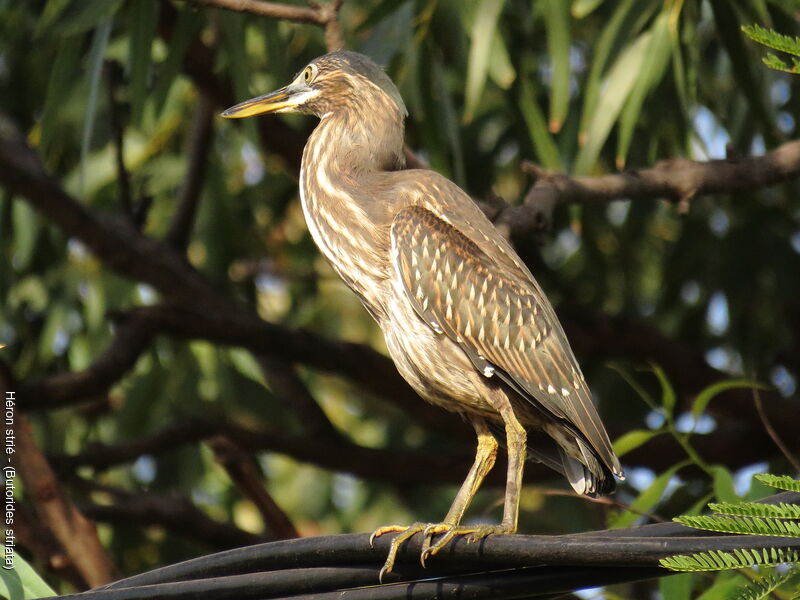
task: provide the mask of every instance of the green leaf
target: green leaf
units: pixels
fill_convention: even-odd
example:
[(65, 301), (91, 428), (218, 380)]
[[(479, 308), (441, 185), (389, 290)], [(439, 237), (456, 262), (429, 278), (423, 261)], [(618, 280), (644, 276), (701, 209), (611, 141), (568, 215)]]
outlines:
[(576, 175), (588, 174), (594, 165), (607, 138), (638, 78), (642, 76), (641, 70), (652, 35), (649, 31), (640, 35), (633, 43), (629, 44), (616, 61), (601, 85), (602, 91), (585, 133), (585, 142), (578, 153), (573, 170)]
[(733, 503), (739, 500), (739, 496), (735, 493), (733, 479), (728, 469), (723, 466), (717, 465), (711, 467), (713, 478), (713, 487), (716, 498), (723, 502)]
[(516, 77), (516, 72), (512, 64), (507, 51), (505, 43), (500, 35), (495, 35), (492, 40), (491, 47), (488, 71), (489, 76), (496, 85), (502, 89), (508, 89), (514, 81)]
[(695, 399), (692, 405), (692, 415), (695, 420), (705, 411), (710, 401), (724, 391), (737, 388), (752, 388), (762, 390), (770, 389), (767, 386), (757, 381), (748, 379), (732, 379), (718, 382), (707, 387), (700, 392)]
[(772, 566), (785, 563), (800, 561), (800, 553), (796, 550), (789, 550), (769, 548), (761, 550), (738, 549), (731, 552), (726, 552), (714, 550), (690, 555), (678, 555), (662, 559), (658, 562), (662, 567), (677, 571), (710, 571), (749, 567), (755, 565)]
[(744, 25), (740, 28), (746, 35), (755, 41), (770, 48), (800, 57), (800, 38), (784, 35), (772, 30), (764, 28), (756, 24), (752, 25)]
[(64, 36), (69, 36), (89, 31), (112, 17), (121, 7), (123, 0), (104, 0), (100, 1), (74, 0), (50, 0), (43, 11), (35, 32), (34, 36), (39, 37), (45, 34)]
[(701, 595), (697, 597), (697, 600), (727, 600), (750, 582), (734, 570), (726, 573), (720, 573), (716, 578), (711, 586), (704, 591)]
[(734, 503), (713, 503), (709, 504), (709, 508), (716, 513), (727, 515), (753, 517), (793, 519), (800, 519), (800, 505), (783, 503), (775, 504), (770, 504), (751, 502), (738, 502)]
[(530, 138), (537, 155), (538, 162), (548, 169), (558, 171), (563, 169), (558, 149), (548, 129), (543, 115), (538, 104), (531, 77), (524, 77), (520, 79), (519, 90), (519, 101), (518, 106), (525, 121)]
[(769, 518), (725, 516), (709, 516), (678, 516), (674, 520), (686, 526), (715, 532), (787, 537), (793, 538), (800, 537), (800, 523), (789, 520), (782, 520)]
[(647, 442), (655, 436), (661, 433), (660, 431), (642, 430), (634, 430), (624, 434), (614, 441), (613, 448), (616, 455), (620, 457)]
[(659, 590), (663, 599), (676, 600), (689, 600), (691, 597), (691, 592), (693, 587), (694, 577), (691, 573), (676, 575), (660, 578), (659, 581)]
[[(800, 570), (796, 567), (784, 573), (773, 576), (769, 576), (763, 577), (749, 584), (735, 596), (735, 600), (764, 600), (773, 597), (779, 598), (783, 596), (774, 593), (781, 587), (795, 581), (800, 575)], [(800, 592), (800, 588), (796, 588), (796, 591)], [(799, 597), (793, 596), (793, 600)]]
[(471, 43), (469, 52), (465, 96), (465, 106), (464, 121), (469, 122), (473, 118), (485, 86), (488, 71), (493, 38), (496, 34), (497, 26), (504, 0), (484, 0), (473, 10), (473, 19), (470, 31)]
[(660, 83), (670, 58), (673, 46), (678, 44), (671, 34), (669, 25), (670, 12), (664, 11), (658, 16), (651, 29), (651, 38), (646, 56), (642, 66), (642, 74), (637, 80), (621, 114), (620, 121), (616, 160), (616, 166), (619, 170), (624, 168), (626, 159), (635, 127), (639, 120), (644, 100), (649, 93)]
[(575, 19), (582, 19), (590, 14), (601, 4), (603, 0), (573, 0), (570, 10), (572, 15)]
[(653, 10), (656, 5), (652, 1), (648, 3), (641, 0), (622, 0), (617, 6), (610, 20), (603, 30), (594, 49), (588, 78), (584, 87), (584, 98), (579, 131), (580, 144), (584, 143), (588, 126), (595, 113), (598, 100), (600, 96), (601, 81), (608, 62), (625, 38), (622, 32), (629, 35), (634, 21), (640, 16), (643, 9), (647, 11)]
[(0, 595), (10, 600), (22, 600), (32, 598), (49, 597), (57, 595), (22, 557), (14, 551), (10, 557), (12, 568), (8, 569), (0, 569)]
[(89, 78), (89, 93), (87, 99), (81, 147), (80, 183), (81, 195), (85, 193), (85, 183), (86, 163), (92, 138), (96, 117), (98, 92), (103, 70), (103, 59), (112, 28), (112, 19), (105, 20), (95, 31), (89, 54), (88, 74)]
[(629, 511), (625, 511), (612, 520), (608, 527), (610, 529), (616, 529), (626, 527), (632, 525), (641, 515), (637, 513), (644, 513), (648, 512), (660, 501), (665, 490), (670, 480), (678, 471), (689, 463), (689, 461), (684, 461), (673, 466), (665, 471), (656, 478), (651, 485), (647, 488), (631, 503), (630, 507), (637, 512)]
[(129, 57), (128, 65), (131, 84), (131, 122), (135, 125), (140, 124), (147, 92), (147, 86), (151, 63), (151, 51), (157, 20), (157, 5), (151, 0), (137, 0), (130, 4), (129, 13), (130, 28)]
[(562, 0), (544, 0), (541, 4), (543, 10), (547, 40), (548, 52), (551, 63), (550, 117), (548, 125), (548, 130), (554, 133), (560, 131), (569, 109), (569, 90), (571, 73), (570, 64), (570, 50), (571, 40), (569, 18), (569, 4)]
[(775, 488), (789, 491), (800, 492), (800, 480), (798, 480), (788, 476), (778, 476), (770, 474), (756, 474), (755, 478), (765, 484)]
[(655, 364), (651, 364), (651, 368), (653, 372), (657, 377), (661, 386), (662, 396), (661, 404), (667, 417), (671, 419), (673, 415), (676, 402), (676, 395), (673, 387), (662, 368)]

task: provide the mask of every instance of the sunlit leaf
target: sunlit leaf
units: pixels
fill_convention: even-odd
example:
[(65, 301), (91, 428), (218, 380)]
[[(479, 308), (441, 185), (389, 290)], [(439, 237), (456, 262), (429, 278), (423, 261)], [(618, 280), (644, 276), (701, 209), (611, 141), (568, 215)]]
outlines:
[(584, 144), (579, 151), (574, 168), (575, 174), (587, 174), (595, 163), (613, 125), (616, 121), (637, 80), (641, 75), (641, 70), (651, 38), (651, 32), (647, 31), (641, 35), (623, 51), (603, 81), (600, 96), (596, 108), (586, 129)]
[(573, 0), (570, 10), (571, 13), (574, 18), (579, 19), (586, 17), (594, 11), (604, 0)]
[(613, 444), (613, 448), (616, 455), (620, 457), (644, 444), (662, 432), (647, 430), (634, 430), (624, 434), (615, 440)]
[(713, 477), (713, 487), (716, 498), (721, 502), (735, 502), (741, 499), (735, 492), (733, 478), (729, 470), (723, 466), (719, 465), (711, 466)]
[(672, 52), (673, 46), (677, 42), (671, 34), (669, 25), (670, 13), (664, 11), (656, 20), (651, 29), (651, 38), (645, 59), (642, 65), (642, 74), (637, 80), (621, 114), (619, 134), (617, 148), (616, 165), (618, 169), (624, 168), (634, 129), (638, 122), (645, 97), (660, 83)]
[(8, 558), (13, 566), (9, 569), (0, 569), (0, 595), (10, 600), (22, 600), (35, 598), (56, 596), (56, 592), (37, 574), (25, 560), (13, 550)]
[(505, 0), (483, 0), (474, 11), (472, 24), (470, 30), (471, 43), (469, 53), (465, 94), (465, 108), (464, 117), (465, 121), (470, 121), (473, 117), (484, 88), (488, 72), (493, 38), (496, 34), (498, 20)]
[(560, 131), (569, 109), (569, 90), (571, 73), (570, 62), (570, 48), (571, 40), (569, 22), (569, 4), (562, 0), (543, 0), (541, 5), (543, 9), (551, 69), (550, 105), (548, 129), (554, 133)]
[(538, 104), (531, 79), (526, 77), (521, 79), (519, 87), (519, 99), (518, 106), (523, 116), (532, 143), (536, 152), (538, 162), (548, 169), (558, 171), (562, 169), (562, 165), (558, 150), (547, 127), (545, 118)]
[(658, 3), (653, 0), (648, 2), (641, 0), (621, 0), (615, 8), (613, 15), (602, 31), (593, 50), (590, 71), (584, 87), (579, 136), (579, 143), (584, 144), (588, 126), (596, 110), (602, 84), (603, 77), (606, 73), (608, 62), (614, 59), (619, 49), (624, 48), (624, 42), (634, 33), (630, 31), (636, 21), (640, 21), (656, 8)]

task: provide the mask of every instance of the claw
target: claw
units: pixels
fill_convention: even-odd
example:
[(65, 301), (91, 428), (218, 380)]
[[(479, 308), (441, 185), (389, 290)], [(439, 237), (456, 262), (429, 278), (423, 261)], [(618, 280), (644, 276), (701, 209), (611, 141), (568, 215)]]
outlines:
[[(515, 528), (505, 525), (480, 525), (464, 527), (449, 523), (416, 523), (409, 526), (402, 526), (394, 525), (382, 527), (374, 531), (370, 537), (370, 543), (372, 547), (374, 539), (388, 533), (399, 533), (392, 541), (387, 558), (379, 574), (379, 580), (382, 584), (384, 576), (392, 571), (401, 545), (417, 534), (421, 532), (423, 536), (420, 558), (421, 565), (426, 568), (426, 560), (438, 553), (457, 536), (467, 536), (467, 543), (476, 542), (492, 534), (513, 533)], [(434, 544), (433, 537), (438, 534), (443, 534)]]

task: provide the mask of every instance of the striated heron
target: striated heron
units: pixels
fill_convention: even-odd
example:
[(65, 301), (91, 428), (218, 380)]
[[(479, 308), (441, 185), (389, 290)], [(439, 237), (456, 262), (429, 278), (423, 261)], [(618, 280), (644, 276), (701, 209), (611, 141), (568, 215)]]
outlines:
[[(440, 407), (466, 416), (479, 438), (475, 461), (442, 523), (381, 527), (372, 536), (398, 531), (381, 574), (391, 570), (400, 545), (418, 532), (423, 532), (422, 562), (460, 534), (474, 540), (496, 533), (516, 532), (524, 461), (537, 460), (564, 474), (577, 494), (593, 495), (612, 492), (621, 470), (577, 362), (550, 303), (524, 263), (464, 191), (435, 171), (404, 169), (404, 119), (408, 113), (397, 88), (383, 70), (364, 55), (342, 50), (312, 60), (288, 86), (237, 105), (222, 113), (223, 117), (238, 118), (266, 113), (297, 112), (315, 115), (321, 120), (305, 146), (300, 174), (300, 197), (308, 227), (319, 249), (380, 325), (390, 353), (400, 373), (423, 398)], [(506, 445), (508, 465), (503, 517), (499, 525), (460, 526), (460, 521), (480, 484), (495, 462), (499, 439)]]

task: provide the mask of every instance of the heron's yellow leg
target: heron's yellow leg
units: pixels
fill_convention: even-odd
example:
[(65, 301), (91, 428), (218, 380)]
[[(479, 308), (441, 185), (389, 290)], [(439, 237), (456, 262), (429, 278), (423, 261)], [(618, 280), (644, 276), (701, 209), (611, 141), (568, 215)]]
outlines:
[[(488, 428), (483, 418), (470, 414), (469, 419), (476, 432), (478, 441), (475, 461), (462, 485), (442, 523), (416, 523), (409, 526), (391, 525), (378, 528), (371, 536), (370, 542), (382, 535), (393, 532), (401, 532), (392, 541), (388, 557), (380, 573), (381, 577), (392, 570), (400, 546), (417, 533), (423, 532), (424, 537), (421, 558), (422, 565), (428, 556), (435, 554), (459, 533), (458, 525), (482, 482), (495, 463), (498, 444)], [(446, 533), (435, 545), (431, 545), (432, 537), (438, 533)], [(472, 533), (473, 527), (465, 533)]]
[(507, 533), (513, 533), (517, 531), (520, 494), (521, 492), (523, 469), (527, 454), (526, 442), (527, 438), (526, 431), (517, 419), (513, 411), (509, 399), (501, 392), (497, 392), (494, 399), (497, 403), (496, 407), (503, 418), (505, 424), (508, 459), (508, 465), (503, 520), (499, 525), (454, 526), (436, 531), (433, 533), (445, 533), (433, 545), (429, 544), (432, 538), (426, 537), (423, 543), (422, 554), (423, 565), (426, 558), (437, 553), (457, 535), (468, 535), (468, 542), (474, 542), (492, 534)]

